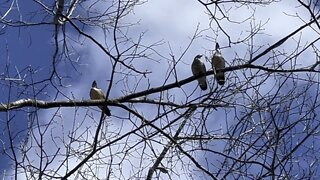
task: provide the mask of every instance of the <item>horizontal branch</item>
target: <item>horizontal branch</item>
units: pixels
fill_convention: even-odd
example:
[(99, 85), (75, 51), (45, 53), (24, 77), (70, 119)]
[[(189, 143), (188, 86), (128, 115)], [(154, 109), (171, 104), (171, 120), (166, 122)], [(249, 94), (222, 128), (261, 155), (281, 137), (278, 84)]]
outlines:
[[(211, 71), (207, 71), (205, 75), (192, 76), (188, 78), (169, 84), (162, 86), (161, 86), (154, 88), (150, 88), (150, 89), (135, 93), (119, 98), (118, 101), (127, 101), (127, 100), (140, 97), (159, 92), (182, 86), (195, 80), (203, 76), (213, 75), (214, 71), (212, 69)], [(273, 69), (262, 66), (255, 65), (247, 63), (242, 65), (236, 66), (226, 67), (225, 69), (221, 69), (222, 72), (226, 72), (249, 68), (254, 69), (258, 69), (269, 72), (270, 73), (284, 73), (303, 72), (316, 72), (316, 73), (320, 72), (320, 71), (318, 71), (313, 68), (309, 68), (289, 69)], [(316, 61), (315, 65), (319, 63), (317, 62)]]
[[(119, 98), (114, 100), (107, 100), (105, 103), (105, 100), (72, 100), (50, 101), (46, 101), (34, 99), (21, 99), (7, 104), (3, 103), (0, 103), (0, 112), (16, 109), (24, 107), (35, 107), (44, 109), (48, 108), (63, 107), (83, 107), (103, 105), (119, 106), (119, 103), (126, 103), (124, 102), (133, 103), (144, 103), (166, 105), (177, 107), (187, 107), (190, 105), (176, 104), (169, 102), (146, 99), (147, 98), (141, 98), (147, 95), (167, 90), (177, 87), (180, 87), (197, 79), (200, 77), (214, 74), (214, 70), (210, 70), (204, 75), (192, 76), (183, 80), (162, 86), (145, 90), (140, 92), (130, 94)], [(251, 64), (245, 64), (243, 65), (227, 67), (221, 71), (225, 72), (248, 68), (253, 69), (258, 69), (272, 73), (282, 73), (305, 72), (315, 72), (320, 73), (313, 68), (289, 69), (273, 69), (262, 66), (259, 66)], [(219, 107), (218, 103), (215, 107)], [(200, 106), (199, 104), (195, 104), (196, 105)]]
[(95, 106), (107, 104), (108, 105), (115, 105), (118, 103), (116, 102), (108, 100), (106, 103), (102, 98), (102, 100), (74, 100), (50, 101), (46, 101), (34, 99), (22, 99), (10, 103), (8, 104), (1, 103), (0, 106), (0, 112), (2, 111), (6, 111), (20, 108), (25, 107), (33, 107), (45, 109), (47, 108), (64, 107), (77, 107), (75, 106), (82, 107)]

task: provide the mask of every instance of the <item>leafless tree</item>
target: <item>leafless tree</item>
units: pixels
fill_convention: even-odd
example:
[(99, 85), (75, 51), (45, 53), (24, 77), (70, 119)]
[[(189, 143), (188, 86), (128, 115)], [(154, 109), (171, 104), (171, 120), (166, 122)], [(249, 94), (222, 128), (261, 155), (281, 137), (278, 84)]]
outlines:
[[(1, 172), (0, 177), (4, 179), (189, 179), (300, 179), (319, 178), (320, 136), (319, 102), (320, 86), (319, 66), (320, 60), (319, 42), (320, 36), (320, 4), (318, 0), (294, 0), (296, 12), (292, 14), (284, 12), (283, 16), (296, 19), (298, 25), (275, 41), (268, 39), (271, 35), (266, 33), (265, 28), (269, 23), (268, 16), (265, 21), (256, 18), (258, 11), (284, 2), (280, 0), (198, 0), (193, 2), (202, 7), (202, 11), (195, 13), (206, 13), (209, 21), (207, 28), (195, 27), (188, 43), (183, 44), (179, 52), (174, 51), (170, 43), (160, 39), (152, 43), (145, 41), (147, 35), (155, 33), (140, 28), (139, 21), (133, 18), (134, 12), (142, 9), (147, 1), (131, 0), (106, 1), (60, 0), (49, 2), (42, 0), (22, 1), (8, 0), (0, 3), (1, 47), (1, 74), (0, 78), (1, 96), (0, 114), (1, 122)], [(197, 85), (197, 78), (205, 75), (192, 76), (190, 53), (198, 41), (210, 44), (203, 52), (210, 62), (216, 42), (220, 42), (221, 50), (226, 60), (226, 68), (222, 69), (227, 81), (222, 87), (214, 78), (215, 71), (206, 61), (208, 90), (202, 91)], [(105, 93), (106, 100), (89, 100), (89, 91), (94, 78), (104, 79), (100, 84)], [(106, 118), (97, 106), (108, 105), (112, 115)], [(30, 59), (24, 59), (24, 54), (37, 59), (34, 65)], [(13, 45), (9, 42), (14, 34), (18, 40)], [(39, 41), (37, 36), (46, 36), (47, 42)], [(21, 41), (27, 44), (24, 50), (19, 49)], [(181, 69), (191, 70), (183, 77)], [(309, 14), (307, 19), (299, 13)], [(235, 18), (240, 12), (246, 15)], [(276, 27), (280, 33), (284, 27)], [(95, 58), (99, 65), (94, 67)]]

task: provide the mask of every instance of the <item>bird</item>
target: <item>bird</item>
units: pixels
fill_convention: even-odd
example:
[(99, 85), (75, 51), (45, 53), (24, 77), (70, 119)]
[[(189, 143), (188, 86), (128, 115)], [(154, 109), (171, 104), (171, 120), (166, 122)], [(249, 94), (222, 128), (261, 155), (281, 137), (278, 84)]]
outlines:
[[(206, 73), (206, 69), (205, 65), (201, 60), (202, 55), (199, 55), (195, 56), (195, 57), (191, 66), (191, 69), (194, 76), (203, 75)], [(207, 88), (206, 76), (201, 76), (203, 77), (198, 78), (198, 82), (200, 87), (202, 90), (206, 90)]]
[[(105, 99), (105, 96), (102, 90), (103, 89), (98, 88), (97, 86), (97, 82), (94, 80), (92, 84), (92, 86), (90, 90), (90, 97), (92, 100)], [(111, 116), (111, 113), (108, 107), (106, 106), (98, 106), (103, 112), (105, 115), (110, 116)]]
[(217, 42), (216, 45), (214, 56), (213, 54), (211, 61), (212, 61), (212, 67), (215, 71), (215, 77), (219, 85), (221, 85), (221, 86), (225, 84), (225, 73), (220, 70), (225, 68), (225, 60), (221, 53), (219, 44)]

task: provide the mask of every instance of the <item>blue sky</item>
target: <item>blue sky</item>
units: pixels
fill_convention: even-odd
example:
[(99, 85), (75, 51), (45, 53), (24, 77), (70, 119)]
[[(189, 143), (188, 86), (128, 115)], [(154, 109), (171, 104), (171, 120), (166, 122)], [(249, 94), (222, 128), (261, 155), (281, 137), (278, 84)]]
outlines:
[[(231, 23), (223, 19), (219, 21), (230, 37), (231, 41), (243, 39), (249, 35), (252, 28), (262, 24), (261, 33), (255, 36), (252, 41), (246, 41), (236, 44), (229, 44), (228, 38), (222, 31), (218, 31), (215, 23), (211, 22), (204, 7), (196, 1), (187, 1), (153, 0), (136, 7), (130, 14), (122, 19), (121, 24), (139, 22), (137, 26), (132, 26), (128, 31), (124, 31), (133, 41), (137, 41), (141, 33), (146, 32), (140, 42), (145, 45), (158, 44), (151, 49), (141, 47), (137, 50), (150, 58), (137, 58), (131, 64), (141, 72), (150, 71), (145, 78), (140, 75), (134, 76), (125, 76), (129, 73), (135, 73), (119, 65), (113, 86), (110, 92), (109, 99), (115, 99), (134, 91), (138, 92), (148, 88), (161, 86), (166, 82), (165, 78), (172, 68), (172, 56), (178, 61), (176, 72), (179, 80), (192, 76), (190, 66), (195, 54), (203, 54), (210, 58), (216, 40), (220, 43), (224, 57), (229, 65), (235, 65), (242, 64), (249, 59), (248, 43), (253, 43), (257, 51), (256, 55), (280, 39), (310, 20), (310, 16), (305, 9), (292, 2), (284, 1), (266, 6), (240, 6), (236, 7), (231, 4), (226, 4), (220, 7), (230, 10), (228, 16), (234, 21), (242, 23)], [(99, 86), (106, 92), (110, 79), (112, 62), (96, 44), (81, 36), (70, 25), (66, 25), (66, 43), (70, 59), (66, 59), (60, 51), (58, 58), (57, 73), (63, 77), (61, 82), (64, 87), (58, 87), (59, 92), (47, 81), (38, 84), (34, 87), (26, 85), (49, 78), (52, 71), (52, 57), (55, 51), (54, 42), (54, 25), (50, 23), (53, 17), (43, 10), (41, 6), (33, 1), (16, 1), (6, 19), (22, 20), (34, 23), (43, 22), (49, 22), (45, 24), (19, 27), (2, 26), (4, 33), (0, 35), (0, 61), (1, 77), (0, 92), (5, 95), (0, 97), (1, 102), (10, 102), (24, 98), (33, 98), (36, 93), (36, 99), (45, 100), (89, 99), (89, 92), (92, 80), (97, 80)], [(67, 134), (72, 130), (74, 122), (79, 128), (79, 132), (88, 132), (88, 141), (92, 141), (92, 135), (97, 122), (100, 116), (100, 112), (96, 107), (82, 108), (56, 108), (39, 110), (36, 118), (28, 117), (35, 108), (26, 108), (8, 113), (0, 113), (2, 133), (2, 146), (8, 147), (6, 121), (7, 114), (12, 118), (10, 124), (18, 134), (14, 144), (18, 146), (31, 141), (24, 138), (29, 131), (20, 131), (26, 129), (33, 119), (41, 124), (52, 123), (49, 130), (44, 137), (46, 142), (45, 151), (53, 154), (64, 143), (70, 141)], [(234, 124), (234, 110), (230, 109), (220, 109), (209, 116), (207, 122), (208, 129), (219, 135), (224, 134), (227, 126)], [(107, 132), (108, 128), (122, 134), (131, 130), (135, 123), (141, 123), (134, 119), (129, 123), (120, 117), (127, 113), (119, 107), (109, 107), (115, 117), (107, 119), (103, 130)], [(196, 88), (198, 82), (194, 81), (179, 88), (171, 89), (169, 99), (178, 103), (182, 103), (206, 93)], [(306, 28), (276, 50), (279, 52), (283, 51), (292, 52), (296, 47), (296, 42), (300, 40), (303, 45), (312, 41), (319, 35), (319, 29)], [(83, 29), (113, 53), (111, 35), (112, 31), (103, 32), (101, 28), (92, 27)], [(145, 104), (137, 104), (134, 109), (148, 119), (152, 119), (156, 117), (158, 110)], [(310, 49), (299, 56), (297, 67), (306, 67), (314, 62), (314, 52)], [(275, 91), (272, 85), (277, 81), (271, 77), (266, 80), (258, 91), (261, 97), (268, 95)], [(237, 78), (243, 79), (245, 75), (250, 76), (250, 72), (243, 70), (227, 73), (231, 83), (236, 83)], [(7, 172), (12, 173), (9, 160), (5, 154), (0, 154), (1, 161), (9, 163), (0, 163), (1, 177)], [(233, 101), (240, 104), (245, 103), (246, 96), (231, 96), (232, 92), (227, 91), (225, 101)], [(124, 179), (133, 175), (132, 162), (142, 163), (138, 159), (131, 162), (124, 162), (123, 166), (131, 170), (123, 174)], [(197, 28), (201, 31), (188, 50), (183, 54)], [(2, 17), (10, 6), (10, 2), (0, 3), (0, 10)], [(207, 76), (211, 88), (219, 88), (215, 82), (213, 76)], [(37, 155), (38, 151), (35, 147), (36, 151), (30, 151), (28, 155), (35, 158), (34, 165), (38, 163)], [(151, 143), (157, 153), (161, 152), (163, 146), (157, 143)], [(211, 146), (217, 150), (224, 149), (224, 141)], [(261, 65), (268, 60), (270, 54), (258, 60), (257, 64)], [(103, 12), (105, 7), (96, 3), (93, 8)], [(188, 178), (188, 174), (183, 173), (179, 175), (171, 175), (182, 179)], [(140, 137), (132, 136), (128, 140), (132, 145)], [(154, 94), (146, 97), (153, 99), (160, 99), (159, 94)], [(121, 52), (131, 44), (124, 44), (119, 45)], [(255, 89), (247, 91), (248, 96), (255, 96)], [(142, 167), (149, 167), (150, 159), (146, 159)], [(166, 84), (174, 82), (174, 76), (170, 76)], [(124, 144), (110, 149), (125, 149)], [(54, 167), (59, 163), (58, 158), (50, 166)], [(254, 21), (246, 20), (253, 13)], [(300, 73), (299, 78), (307, 78), (306, 74)], [(48, 1), (43, 3), (53, 7), (53, 3)], [(85, 8), (79, 7), (79, 14), (83, 13)], [(9, 98), (9, 83), (12, 83), (11, 93)], [(53, 143), (52, 137), (62, 137)], [(210, 63), (206, 61), (207, 70), (211, 69)], [(71, 159), (70, 164), (76, 163), (77, 159)], [(54, 78), (53, 82), (59, 84), (58, 78)], [(35, 133), (32, 137), (36, 139), (40, 135)], [(286, 94), (287, 89), (283, 88), (281, 93)], [(161, 142), (166, 145), (165, 140), (158, 137)], [(206, 158), (199, 153), (198, 159)], [(169, 118), (174, 118), (176, 114), (170, 114)], [(286, 57), (279, 55), (279, 61)], [(283, 67), (290, 67), (289, 61)], [(139, 153), (135, 152), (133, 156), (139, 157)], [(102, 169), (98, 174), (104, 177)], [(221, 14), (217, 13), (217, 18), (221, 18)], [(60, 40), (63, 35), (60, 28)], [(130, 57), (131, 51), (125, 53)], [(60, 48), (64, 45), (61, 40)], [(289, 83), (288, 90), (292, 87)], [(218, 157), (213, 162), (219, 161)], [(175, 168), (179, 169), (180, 163)], [(55, 118), (51, 119), (54, 114)]]

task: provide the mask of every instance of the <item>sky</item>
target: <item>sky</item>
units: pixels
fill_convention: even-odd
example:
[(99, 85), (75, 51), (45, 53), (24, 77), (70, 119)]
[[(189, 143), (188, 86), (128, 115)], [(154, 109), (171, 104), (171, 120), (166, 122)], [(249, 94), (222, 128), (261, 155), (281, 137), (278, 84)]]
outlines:
[[(200, 54), (210, 57), (216, 41), (220, 43), (224, 57), (229, 65), (240, 64), (249, 59), (247, 47), (244, 43), (234, 44), (229, 44), (228, 37), (221, 31), (217, 31), (216, 23), (211, 23), (204, 7), (196, 1), (172, 0), (152, 0), (134, 8), (132, 13), (123, 18), (122, 23), (139, 22), (138, 26), (134, 26), (126, 32), (133, 40), (137, 40), (140, 33), (145, 32), (141, 43), (148, 45), (159, 41), (159, 45), (154, 47), (158, 54), (148, 49), (152, 60), (138, 59), (133, 63), (139, 70), (153, 72), (145, 78), (138, 78), (124, 76), (129, 72), (122, 67), (118, 69), (119, 73), (110, 94), (110, 99), (118, 98), (135, 89), (141, 91), (148, 88), (147, 79), (151, 87), (157, 87), (166, 82), (165, 78), (171, 66), (172, 54), (177, 60), (181, 57), (177, 67), (177, 76), (180, 80), (192, 76), (190, 66), (195, 55)], [(82, 37), (70, 26), (66, 26), (68, 44), (71, 59), (75, 62), (67, 61), (58, 57), (58, 74), (65, 77), (61, 82), (66, 87), (60, 87), (61, 94), (57, 94), (48, 83), (37, 84), (34, 89), (26, 84), (43, 80), (50, 76), (52, 59), (54, 52), (54, 25), (49, 24), (24, 27), (14, 27), (6, 26), (0, 35), (0, 75), (1, 81), (0, 90), (5, 96), (0, 97), (1, 102), (10, 102), (24, 98), (30, 98), (34, 93), (44, 89), (36, 98), (43, 100), (89, 99), (89, 92), (92, 80), (97, 80), (99, 87), (106, 91), (109, 83), (111, 62), (97, 46), (88, 40)], [(247, 37), (251, 27), (261, 24), (263, 34), (256, 35), (253, 42), (257, 50), (256, 54), (263, 51), (267, 45), (271, 45), (309, 20), (310, 16), (306, 10), (291, 1), (282, 1), (266, 6), (234, 6), (227, 4), (221, 7), (229, 10), (230, 20), (242, 23), (231, 23), (225, 20), (221, 20), (221, 25), (230, 36), (232, 42)], [(10, 124), (18, 134), (16, 144), (22, 145), (30, 140), (24, 138), (28, 131), (19, 132), (33, 123), (52, 123), (52, 127), (45, 137), (47, 142), (52, 142), (52, 137), (56, 137), (62, 134), (63, 138), (55, 142), (63, 143), (68, 141), (67, 134), (74, 123), (81, 129), (93, 129), (100, 115), (100, 110), (93, 108), (57, 108), (40, 110), (36, 118), (29, 117), (33, 114), (25, 112), (35, 110), (31, 108), (25, 108), (10, 113), (0, 112), (0, 125), (3, 129), (1, 139), (3, 143), (0, 147), (8, 144), (8, 136), (5, 119), (7, 115), (13, 118)], [(52, 17), (47, 14), (40, 5), (32, 1), (15, 1), (10, 12), (5, 18), (35, 22), (50, 22)], [(180, 88), (170, 90), (176, 102), (185, 102), (186, 94), (196, 98), (204, 93), (196, 88), (198, 82), (194, 81)], [(295, 42), (301, 40), (302, 44), (312, 41), (318, 35), (310, 27), (280, 47), (279, 50), (284, 49), (289, 51), (295, 48)], [(224, 131), (227, 125), (225, 121), (224, 111), (218, 110), (214, 122), (207, 122), (212, 131)], [(116, 121), (111, 118), (106, 120), (106, 128), (114, 128), (120, 133), (128, 132), (132, 126), (126, 126), (123, 120)], [(103, 32), (98, 28), (85, 28), (86, 31), (104, 45), (109, 46), (113, 41), (106, 40)], [(4, 154), (0, 154), (0, 162), (9, 162), (0, 164), (0, 177), (12, 173), (8, 157)], [(153, 118), (156, 110), (148, 109), (147, 105), (140, 104), (136, 106), (138, 112), (142, 113), (148, 118)], [(305, 61), (300, 63), (302, 68), (314, 62), (310, 51), (303, 53)], [(261, 95), (270, 93), (273, 81), (271, 77), (260, 90)], [(47, 143), (46, 151), (53, 154), (59, 147), (59, 143), (55, 144)], [(0, 6), (1, 17), (5, 14), (12, 2), (3, 2)], [(184, 53), (193, 35), (198, 29), (203, 31), (194, 41), (188, 50)], [(119, 108), (110, 107), (112, 113), (116, 115), (125, 112)], [(211, 87), (217, 87), (212, 76), (207, 78)], [(156, 143), (153, 145), (159, 154), (163, 147)], [(228, 74), (231, 80), (240, 73), (234, 72)], [(30, 157), (36, 157), (38, 151), (30, 151)], [(130, 171), (123, 175), (124, 180), (134, 172)], [(186, 179), (189, 174), (180, 174), (179, 179)], [(246, 19), (253, 13), (255, 22)], [(124, 163), (124, 167), (132, 168), (129, 161)], [(210, 63), (204, 59), (207, 69), (211, 69)], [(99, 10), (104, 11), (104, 6), (95, 5)], [(9, 97), (9, 86), (11, 82), (13, 86)], [(51, 1), (42, 1), (48, 5), (53, 6)], [(263, 63), (267, 57), (260, 59), (257, 63)], [(237, 61), (236, 57), (244, 57), (243, 61)], [(171, 77), (167, 83), (172, 83), (175, 79)], [(139, 81), (144, 82), (135, 88), (135, 85)], [(216, 149), (223, 149), (223, 144), (219, 145)], [(99, 171), (99, 175), (104, 176), (104, 171)], [(159, 98), (158, 94), (148, 97)], [(34, 134), (33, 138), (37, 138), (40, 134)], [(54, 168), (59, 162), (50, 165)], [(31, 118), (36, 120), (38, 122), (30, 122)], [(80, 7), (78, 11), (86, 11)], [(217, 18), (221, 18), (221, 14), (217, 14)], [(37, 157), (33, 162), (37, 165)], [(128, 84), (126, 87), (121, 79)], [(54, 82), (60, 82), (55, 77)], [(135, 137), (130, 138), (134, 143)], [(125, 148), (119, 145), (118, 149)], [(72, 159), (71, 164), (77, 161)], [(92, 140), (90, 135), (87, 140)], [(15, 77), (19, 80), (11, 80)], [(89, 134), (95, 131), (89, 130)], [(151, 163), (147, 159), (145, 163)], [(234, 114), (230, 112), (230, 117)], [(51, 119), (54, 114), (55, 118)]]

